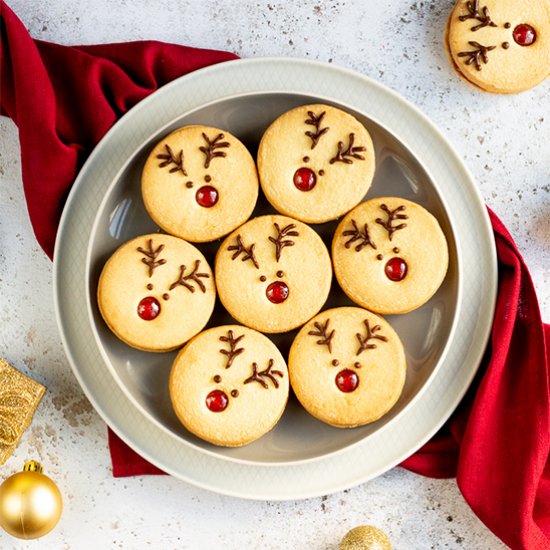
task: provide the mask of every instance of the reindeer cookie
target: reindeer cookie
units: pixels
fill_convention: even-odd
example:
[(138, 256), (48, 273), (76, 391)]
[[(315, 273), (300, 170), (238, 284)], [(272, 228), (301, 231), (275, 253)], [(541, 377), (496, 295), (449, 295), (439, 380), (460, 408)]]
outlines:
[(324, 311), (307, 323), (297, 335), (291, 347), (289, 357), (289, 372), (291, 385), (299, 401), (309, 413), (323, 422), (340, 428), (361, 426), (377, 420), (391, 409), (401, 395), (406, 375), (406, 362), (403, 346), (397, 334), (385, 320), (364, 309), (352, 307), (343, 307)]
[(332, 245), (332, 255), (336, 278), (344, 292), (356, 303), (375, 312), (389, 314), (406, 313), (419, 307), (431, 298), (444, 280), (448, 265), (448, 249), (446, 240), (436, 218), (418, 204), (398, 197), (386, 197), (373, 199), (362, 203), (345, 216), (336, 229)]
[(98, 288), (98, 305), (104, 320), (116, 336), (131, 346), (141, 350), (160, 352), (177, 348), (202, 330), (212, 314), (216, 295), (213, 274), (203, 255), (192, 245), (178, 238), (162, 234), (150, 234), (135, 238), (118, 248), (105, 264), (100, 277)]
[(309, 223), (320, 223), (334, 219), (350, 210), (365, 196), (372, 182), (375, 165), (374, 150), (371, 138), (365, 127), (351, 115), (328, 105), (305, 105), (287, 112), (274, 121), (266, 131), (260, 143), (258, 154), (258, 167), (261, 185), (267, 199), (279, 212)]
[(268, 338), (256, 331), (239, 325), (227, 325), (206, 330), (191, 340), (180, 352), (174, 362), (170, 376), (169, 387), (171, 400), (176, 414), (185, 427), (195, 435), (214, 444), (224, 446), (240, 446), (254, 441), (272, 429), (281, 416), (286, 405), (289, 392), (289, 379), (285, 361), (277, 348)]
[(547, 78), (550, 73), (550, 3), (546, 0), (459, 0), (448, 18), (445, 42), (448, 55), (453, 67), (464, 80), (484, 91), (495, 93), (516, 93), (532, 88)]
[(259, 187), (256, 168), (252, 157), (243, 144), (228, 132), (205, 126), (188, 126), (173, 132), (156, 145), (145, 164), (142, 176), (142, 194), (146, 209), (155, 222), (166, 232), (193, 242), (212, 241), (225, 235), (240, 225), (250, 217), (256, 203)]
[(331, 284), (332, 272), (329, 254), (322, 240), (314, 230), (299, 221), (284, 216), (270, 215), (252, 219), (227, 237), (218, 250), (215, 265), (216, 278), (220, 300), (231, 315), (240, 322), (263, 332), (271, 333), (286, 332), (303, 324), (320, 310), (327, 298)]

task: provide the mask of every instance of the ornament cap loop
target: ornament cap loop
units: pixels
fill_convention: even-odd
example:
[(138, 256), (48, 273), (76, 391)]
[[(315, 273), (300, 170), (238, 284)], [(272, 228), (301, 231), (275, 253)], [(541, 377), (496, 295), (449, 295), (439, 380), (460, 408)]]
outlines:
[(24, 466), (23, 471), (27, 472), (28, 471), (33, 472), (42, 473), (43, 471), (42, 465), (38, 462), (33, 460), (26, 462)]

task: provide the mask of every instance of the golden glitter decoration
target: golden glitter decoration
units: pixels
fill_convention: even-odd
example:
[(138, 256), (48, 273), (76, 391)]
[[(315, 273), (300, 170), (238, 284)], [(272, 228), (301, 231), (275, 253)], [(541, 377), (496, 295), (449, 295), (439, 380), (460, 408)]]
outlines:
[(38, 462), (30, 461), (25, 464), (23, 471), (8, 477), (0, 486), (0, 528), (4, 529), (11, 536), (27, 540), (39, 538), (49, 533), (57, 524), (61, 516), (63, 505), (61, 493), (54, 481), (42, 473), (42, 467)]
[(349, 531), (342, 540), (340, 544), (340, 550), (392, 550), (391, 542), (385, 533), (376, 527), (372, 526), (358, 526)]
[(45, 387), (19, 372), (6, 361), (0, 358), (0, 464), (4, 464), (11, 455), (18, 443), (21, 436), (31, 423), (33, 415), (46, 389)]

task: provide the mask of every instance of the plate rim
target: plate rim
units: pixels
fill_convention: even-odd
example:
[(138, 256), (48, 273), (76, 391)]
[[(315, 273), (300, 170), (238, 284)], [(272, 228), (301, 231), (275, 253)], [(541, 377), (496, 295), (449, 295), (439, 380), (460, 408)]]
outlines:
[[(469, 190), (484, 214), (481, 222), (489, 238), (484, 244), (490, 244), (489, 249), (490, 255), (487, 259), (492, 272), (490, 277), (491, 291), (488, 297), (490, 313), (486, 317), (481, 340), (484, 344), (480, 347), (484, 350), (490, 334), (496, 298), (497, 286), (496, 252), (490, 222), (480, 193), (470, 173), (451, 144), (428, 118), (416, 107), (392, 90), (372, 79), (354, 71), (326, 63), (304, 59), (273, 57), (231, 61), (198, 70), (183, 76), (164, 86), (146, 98), (125, 114), (106, 134), (98, 144), (82, 168), (71, 190), (62, 214), (55, 246), (54, 263), (54, 306), (56, 318), (65, 350), (73, 371), (85, 393), (104, 420), (108, 422), (109, 416), (98, 403), (87, 387), (79, 371), (64, 330), (62, 312), (60, 277), (61, 262), (58, 258), (67, 224), (67, 220), (84, 174), (94, 162), (100, 151), (118, 128), (125, 124), (129, 117), (148, 107), (149, 103), (155, 100), (159, 92), (183, 85), (187, 79), (198, 77), (231, 65), (249, 65), (252, 69), (259, 64), (282, 64), (304, 65), (308, 68), (313, 67), (354, 79), (360, 79), (368, 86), (377, 88), (385, 95), (389, 95), (423, 122), (446, 148), (470, 183)], [(112, 425), (113, 430), (132, 448), (138, 447), (137, 451), (143, 456), (163, 469), (198, 486), (226, 494), (248, 498), (290, 499), (307, 497), (327, 493), (327, 488), (298, 494), (259, 496), (240, 491), (234, 491), (212, 486), (189, 477), (168, 467), (130, 440), (121, 428)], [(382, 467), (339, 487), (328, 488), (330, 492), (354, 485), (371, 478), (392, 467), (419, 447), (433, 435), (452, 413), (470, 385), (479, 365), (475, 366), (471, 371), (467, 382), (451, 403), (447, 405), (447, 412), (417, 443), (414, 449), (410, 449)], [(311, 91), (284, 89), (279, 90), (284, 93), (295, 93), (303, 95), (314, 94), (319, 97), (328, 94)], [(255, 464), (256, 468), (286, 468), (289, 463), (269, 463), (265, 465)], [(346, 105), (359, 112), (363, 112), (363, 109), (349, 104), (349, 101), (331, 98), (338, 103)], [(395, 135), (393, 130), (388, 130), (387, 126), (370, 113), (366, 115)], [(415, 150), (399, 135), (396, 136), (411, 152)], [(433, 373), (419, 394), (434, 381)], [(446, 200), (437, 187), (442, 202), (446, 207)], [(447, 346), (439, 362), (441, 363), (448, 352)], [(421, 163), (424, 169), (430, 174), (430, 170)], [(223, 97), (218, 95), (214, 101), (218, 101)], [(447, 210), (451, 222), (454, 218)], [(480, 360), (483, 354), (481, 350), (478, 354)], [(280, 91), (266, 89), (265, 92)], [(349, 450), (350, 445), (341, 451)], [(169, 123), (162, 126), (160, 131)], [(217, 454), (216, 459), (221, 458)]]

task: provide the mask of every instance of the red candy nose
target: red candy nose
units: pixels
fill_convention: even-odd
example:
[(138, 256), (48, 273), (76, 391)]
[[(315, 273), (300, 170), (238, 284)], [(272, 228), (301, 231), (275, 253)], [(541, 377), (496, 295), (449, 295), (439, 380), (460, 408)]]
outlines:
[(218, 199), (218, 194), (217, 190), (213, 187), (207, 185), (202, 187), (197, 191), (196, 196), (196, 200), (199, 205), (203, 207), (208, 208), (213, 207), (217, 203)]
[(339, 372), (336, 377), (335, 380), (337, 386), (342, 392), (347, 393), (353, 392), (357, 388), (359, 384), (359, 379), (356, 373), (350, 369), (346, 369)]
[(316, 183), (316, 176), (314, 172), (308, 168), (304, 167), (297, 170), (294, 175), (293, 180), (295, 186), (300, 190), (305, 192), (309, 191), (315, 187)]
[(223, 391), (219, 390), (214, 390), (208, 394), (206, 398), (206, 405), (210, 411), (215, 412), (222, 412), (227, 406), (229, 401), (227, 395)]
[(278, 304), (284, 302), (288, 298), (289, 292), (288, 286), (283, 282), (277, 281), (272, 283), (267, 287), (266, 291), (266, 295), (269, 300), (273, 303)]
[(137, 312), (140, 318), (144, 320), (149, 321), (155, 319), (159, 314), (161, 309), (160, 304), (156, 298), (152, 297), (146, 297), (141, 300), (138, 305)]
[(393, 281), (400, 281), (404, 279), (407, 273), (408, 268), (406, 263), (402, 258), (394, 257), (387, 262), (385, 266), (385, 273), (388, 278)]
[(516, 43), (517, 43), (521, 46), (529, 46), (533, 44), (536, 40), (536, 32), (534, 28), (529, 25), (525, 24), (521, 24), (516, 26), (513, 32), (513, 37)]

